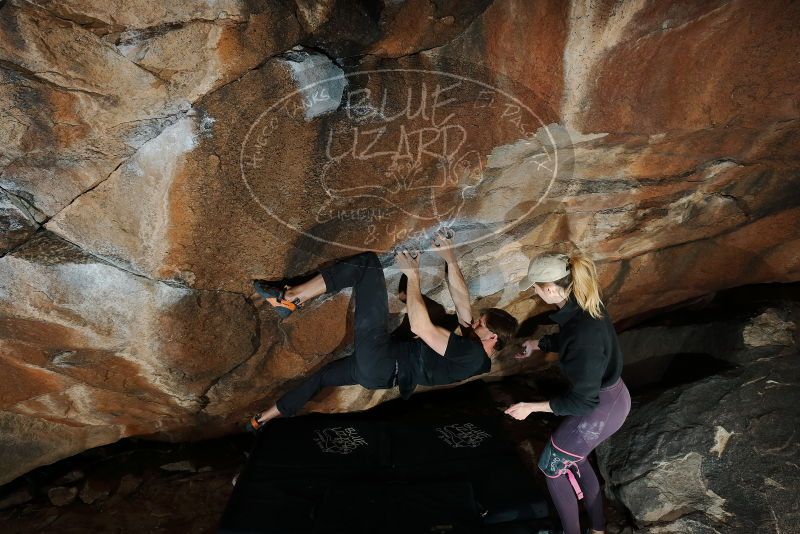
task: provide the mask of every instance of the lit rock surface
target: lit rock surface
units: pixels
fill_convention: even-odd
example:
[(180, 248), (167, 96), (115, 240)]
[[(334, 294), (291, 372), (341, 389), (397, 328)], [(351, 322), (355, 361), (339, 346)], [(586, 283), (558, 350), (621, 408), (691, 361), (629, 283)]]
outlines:
[[(347, 294), (329, 298), (282, 323), (265, 311), (256, 312), (248, 301), (251, 278), (275, 279), (311, 272), (324, 262), (367, 248), (385, 253), (397, 245), (424, 244), (421, 235), (445, 224), (457, 229), (463, 268), (477, 307), (499, 305), (522, 319), (544, 308), (517, 290), (531, 257), (543, 252), (583, 250), (597, 261), (610, 313), (621, 321), (725, 288), (751, 283), (800, 280), (800, 188), (798, 182), (799, 6), (795, 3), (710, 2), (682, 5), (654, 2), (557, 1), (377, 2), (372, 10), (345, 0), (253, 2), (8, 1), (0, 8), (0, 254), (0, 363), (9, 379), (0, 389), (3, 461), (0, 482), (55, 459), (125, 436), (152, 435), (169, 440), (220, 434), (288, 389), (293, 381), (347, 351)], [(397, 394), (350, 389), (324, 393), (314, 410), (359, 410)], [(424, 254), (424, 289), (449, 306), (441, 265)], [(519, 364), (500, 361), (493, 373), (518, 372)], [(386, 277), (395, 284), (398, 272), (389, 267)]]

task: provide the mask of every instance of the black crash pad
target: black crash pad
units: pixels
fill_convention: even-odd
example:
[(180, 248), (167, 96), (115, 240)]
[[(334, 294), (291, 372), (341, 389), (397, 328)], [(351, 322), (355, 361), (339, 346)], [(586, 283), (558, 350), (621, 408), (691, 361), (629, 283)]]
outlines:
[(546, 501), (532, 481), (532, 475), (523, 465), (512, 444), (504, 438), (498, 420), (490, 418), (466, 419), (462, 417), (415, 421), (399, 417), (377, 420), (354, 414), (342, 416), (309, 416), (274, 421), (258, 436), (251, 455), (240, 476), (221, 521), (219, 533), (343, 533), (488, 532), (501, 524), (518, 523), (513, 532), (538, 532), (525, 529), (523, 521), (547, 517), (548, 511)]

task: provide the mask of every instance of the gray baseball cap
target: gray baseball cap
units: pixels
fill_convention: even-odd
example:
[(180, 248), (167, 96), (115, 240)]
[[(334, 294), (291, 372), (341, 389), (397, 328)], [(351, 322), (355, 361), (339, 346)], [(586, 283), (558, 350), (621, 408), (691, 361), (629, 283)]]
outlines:
[(561, 279), (569, 274), (569, 257), (563, 254), (544, 254), (533, 259), (529, 265), (527, 276), (519, 283), (519, 288), (523, 291), (529, 289), (535, 283), (553, 282)]

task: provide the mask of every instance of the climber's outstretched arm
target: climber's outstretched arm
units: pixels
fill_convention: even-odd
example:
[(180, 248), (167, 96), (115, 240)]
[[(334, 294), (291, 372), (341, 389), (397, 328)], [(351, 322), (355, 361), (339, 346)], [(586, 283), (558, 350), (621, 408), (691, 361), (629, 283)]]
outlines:
[(421, 294), (419, 279), (419, 262), (417, 258), (412, 258), (408, 251), (403, 251), (397, 256), (398, 264), (408, 279), (407, 286), (407, 310), (411, 331), (437, 353), (443, 356), (446, 350), (449, 338), (451, 333), (444, 328), (434, 325), (431, 320)]
[(464, 327), (471, 327), (473, 320), (471, 309), (470, 298), (468, 288), (458, 264), (453, 246), (452, 240), (445, 237), (441, 232), (437, 232), (434, 236), (433, 241), (433, 251), (446, 262), (447, 268), (448, 288), (452, 299), (454, 303), (459, 322)]

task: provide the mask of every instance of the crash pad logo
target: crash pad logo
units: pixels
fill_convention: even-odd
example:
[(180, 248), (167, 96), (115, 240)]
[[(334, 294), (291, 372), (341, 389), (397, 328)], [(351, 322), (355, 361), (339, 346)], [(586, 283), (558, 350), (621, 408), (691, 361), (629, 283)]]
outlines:
[(492, 437), (490, 434), (480, 429), (470, 422), (465, 424), (454, 424), (435, 429), (439, 438), (452, 448), (475, 448), (479, 446), (487, 439)]
[[(461, 244), (508, 230), (531, 212), (548, 192), (558, 169), (557, 142), (530, 106), (538, 99), (533, 94), (513, 94), (488, 82), (497, 82), (497, 75), (478, 74), (466, 66), (447, 70), (393, 69), (345, 72), (337, 68), (323, 68), (313, 54), (288, 59), (299, 89), (276, 100), (253, 121), (242, 145), (240, 163), (242, 178), (253, 200), (272, 218), (306, 238), (355, 250), (386, 250), (402, 242), (415, 241), (423, 251), (434, 231), (442, 227), (463, 228), (485, 202), (497, 202), (502, 209), (487, 210), (481, 217), (482, 231), (458, 240)], [(517, 174), (503, 170), (516, 164)], [(497, 197), (485, 199), (490, 192)]]
[(316, 430), (314, 440), (321, 450), (325, 453), (340, 454), (344, 455), (349, 454), (361, 446), (367, 446), (366, 440), (360, 436), (355, 428), (351, 427), (331, 427), (320, 430)]

